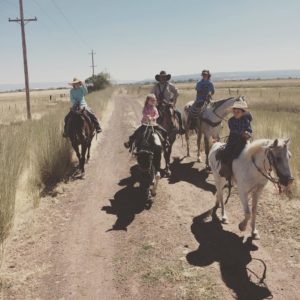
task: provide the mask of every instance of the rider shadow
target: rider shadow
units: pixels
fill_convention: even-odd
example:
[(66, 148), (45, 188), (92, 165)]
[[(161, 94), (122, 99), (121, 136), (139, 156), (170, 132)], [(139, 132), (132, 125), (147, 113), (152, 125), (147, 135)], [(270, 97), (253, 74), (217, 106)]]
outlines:
[(243, 242), (243, 238), (231, 232), (224, 230), (220, 221), (217, 216), (213, 212), (211, 221), (207, 222), (206, 218), (211, 215), (213, 210), (210, 210), (197, 217), (194, 218), (191, 230), (195, 237), (200, 244), (199, 248), (195, 251), (191, 252), (187, 255), (187, 261), (192, 265), (202, 267), (206, 267), (215, 262), (219, 263), (220, 270), (223, 282), (236, 294), (236, 298), (240, 300), (260, 300), (273, 297), (272, 296), (271, 292), (263, 282), (266, 275), (266, 267), (263, 261), (261, 261), (265, 267), (265, 270), (259, 284), (252, 282), (247, 272), (247, 266), (252, 260), (251, 251), (256, 251), (257, 247), (252, 244), (252, 239), (248, 238), (246, 242)]
[(194, 168), (193, 169), (194, 163), (195, 162), (181, 163), (184, 158), (183, 159), (175, 158), (172, 164), (170, 165), (171, 175), (169, 179), (169, 183), (172, 184), (179, 183), (177, 182), (184, 181), (193, 184), (193, 185), (206, 191), (212, 192), (214, 194), (216, 193), (216, 189), (215, 185), (211, 184), (206, 181), (209, 175), (209, 173), (206, 168), (200, 171), (198, 169)]
[(135, 216), (145, 210), (149, 210), (152, 204), (146, 196), (144, 191), (140, 187), (136, 187), (134, 183), (139, 182), (136, 174), (137, 166), (133, 166), (130, 171), (131, 171), (131, 176), (127, 178), (122, 179), (119, 183), (123, 188), (115, 194), (113, 199), (110, 199), (110, 206), (105, 206), (101, 209), (108, 214), (116, 215), (117, 219), (115, 223), (109, 231), (116, 230), (122, 230), (127, 231), (128, 226), (134, 221)]

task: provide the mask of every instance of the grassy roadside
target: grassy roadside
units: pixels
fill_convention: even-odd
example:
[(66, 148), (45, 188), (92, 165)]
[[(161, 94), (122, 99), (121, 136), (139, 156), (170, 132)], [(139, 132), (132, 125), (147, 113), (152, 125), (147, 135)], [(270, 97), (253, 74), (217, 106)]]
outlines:
[[(26, 169), (26, 186), (32, 206), (37, 206), (40, 191), (49, 186), (53, 186), (64, 178), (67, 172), (73, 164), (72, 158), (73, 154), (69, 141), (62, 138), (63, 122), (65, 116), (69, 108), (68, 102), (61, 102), (53, 108), (39, 120), (27, 121), (0, 127), (0, 168), (4, 174), (0, 178), (0, 245), (6, 237), (13, 222), (13, 218), (15, 211), (15, 199), (19, 181), (21, 175)], [(113, 87), (108, 89), (93, 93), (87, 96), (87, 101), (100, 119), (103, 114), (113, 92)]]

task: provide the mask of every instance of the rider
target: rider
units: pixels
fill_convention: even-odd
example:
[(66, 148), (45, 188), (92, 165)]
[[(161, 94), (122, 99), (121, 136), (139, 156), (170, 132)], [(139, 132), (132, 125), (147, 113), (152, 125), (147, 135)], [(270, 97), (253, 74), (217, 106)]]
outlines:
[[(94, 124), (96, 132), (99, 133), (102, 131), (98, 119), (88, 106), (85, 99), (85, 94), (86, 96), (88, 92), (86, 87), (82, 81), (76, 78), (74, 78), (72, 82), (68, 83), (73, 87), (70, 91), (70, 96), (71, 106), (72, 104), (71, 110), (78, 108), (76, 107), (84, 108), (88, 116)], [(67, 137), (68, 135), (68, 122), (71, 116), (71, 111), (70, 111), (65, 118), (64, 131), (63, 137)]]
[(230, 181), (232, 174), (232, 163), (234, 159), (238, 158), (240, 154), (246, 145), (248, 140), (252, 137), (252, 130), (251, 125), (252, 117), (251, 113), (247, 111), (248, 106), (245, 101), (237, 100), (234, 104), (232, 110), (234, 116), (229, 119), (228, 124), (230, 132), (227, 142), (224, 148), (218, 153), (216, 158), (221, 160), (221, 168), (219, 172), (220, 176), (224, 177)]
[(210, 102), (212, 96), (214, 95), (215, 91), (214, 85), (210, 79), (211, 78), (211, 74), (209, 70), (203, 70), (201, 76), (202, 74), (202, 78), (201, 80), (197, 82), (195, 89), (197, 92), (196, 100), (193, 105), (191, 110), (191, 114), (190, 115), (192, 123), (194, 123), (195, 117), (198, 116), (198, 110), (203, 107), (205, 103), (207, 103), (206, 104)]
[(179, 95), (178, 91), (174, 84), (170, 83), (169, 80), (171, 79), (171, 75), (166, 73), (166, 71), (161, 71), (160, 74), (155, 75), (155, 78), (158, 83), (156, 83), (152, 90), (152, 93), (155, 94), (158, 101), (158, 107), (161, 106), (164, 101), (168, 103), (172, 103), (174, 105), (174, 109), (178, 119), (179, 125), (179, 134), (184, 134), (184, 130), (183, 128), (182, 121), (181, 112), (175, 107), (177, 99)]
[(167, 143), (167, 133), (164, 128), (163, 128), (156, 123), (157, 119), (158, 119), (159, 115), (157, 108), (156, 109), (157, 104), (157, 100), (155, 95), (154, 94), (151, 94), (147, 95), (143, 110), (143, 116), (141, 122), (141, 126), (137, 128), (133, 134), (129, 137), (129, 141), (124, 143), (125, 148), (129, 148), (131, 149), (134, 142), (140, 138), (145, 130), (148, 124), (154, 126), (155, 130), (156, 131), (160, 134), (165, 143), (166, 141)]

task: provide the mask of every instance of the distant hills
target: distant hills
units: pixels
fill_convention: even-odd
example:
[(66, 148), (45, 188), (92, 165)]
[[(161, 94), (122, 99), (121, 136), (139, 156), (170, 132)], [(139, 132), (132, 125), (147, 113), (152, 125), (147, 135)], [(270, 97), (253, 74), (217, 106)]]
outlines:
[[(232, 80), (246, 80), (269, 79), (277, 79), (300, 78), (300, 70), (267, 70), (265, 71), (252, 71), (230, 72), (219, 72), (213, 73), (213, 81)], [(33, 81), (30, 85), (31, 89), (43, 89), (52, 88), (67, 87), (67, 82), (41, 82), (37, 83)], [(193, 81), (201, 79), (201, 73), (195, 73), (197, 74), (179, 75), (174, 75), (171, 80), (178, 81)], [(0, 91), (9, 91), (20, 90), (24, 88), (24, 84), (0, 84)], [(147, 79), (149, 80), (135, 81), (115, 81), (118, 83), (140, 83), (153, 82), (155, 79)]]
[[(67, 82), (34, 82), (30, 83), (30, 88), (33, 89), (43, 89), (54, 88), (67, 87)], [(1, 84), (0, 82), (0, 92), (3, 91), (13, 91), (20, 90), (24, 89), (24, 84)]]
[[(265, 71), (252, 71), (230, 72), (217, 72), (212, 74), (214, 81), (231, 80), (247, 80), (268, 79), (281, 79), (296, 78), (300, 78), (300, 70), (275, 70), (271, 71), (267, 70)], [(199, 80), (201, 77), (201, 73), (196, 74), (184, 75), (173, 76), (173, 81), (180, 81)]]

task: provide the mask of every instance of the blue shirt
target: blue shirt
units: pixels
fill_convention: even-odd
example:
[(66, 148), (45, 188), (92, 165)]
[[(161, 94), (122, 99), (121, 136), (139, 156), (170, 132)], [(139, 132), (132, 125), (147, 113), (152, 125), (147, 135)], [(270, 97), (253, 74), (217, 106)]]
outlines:
[(230, 135), (241, 135), (246, 131), (250, 133), (252, 133), (251, 123), (252, 119), (252, 115), (250, 113), (246, 113), (245, 115), (238, 119), (233, 117), (229, 119), (228, 123), (230, 131)]
[(215, 91), (213, 83), (209, 80), (206, 80), (202, 79), (202, 80), (197, 82), (196, 86), (197, 96), (196, 101), (201, 102), (202, 102), (206, 101), (210, 93), (211, 94), (213, 95)]
[(72, 88), (70, 91), (70, 100), (73, 108), (78, 105), (81, 107), (79, 108), (87, 107), (89, 107), (88, 106), (85, 99), (85, 94), (86, 96), (88, 92), (85, 86), (80, 86), (82, 87), (75, 89), (76, 88)]

